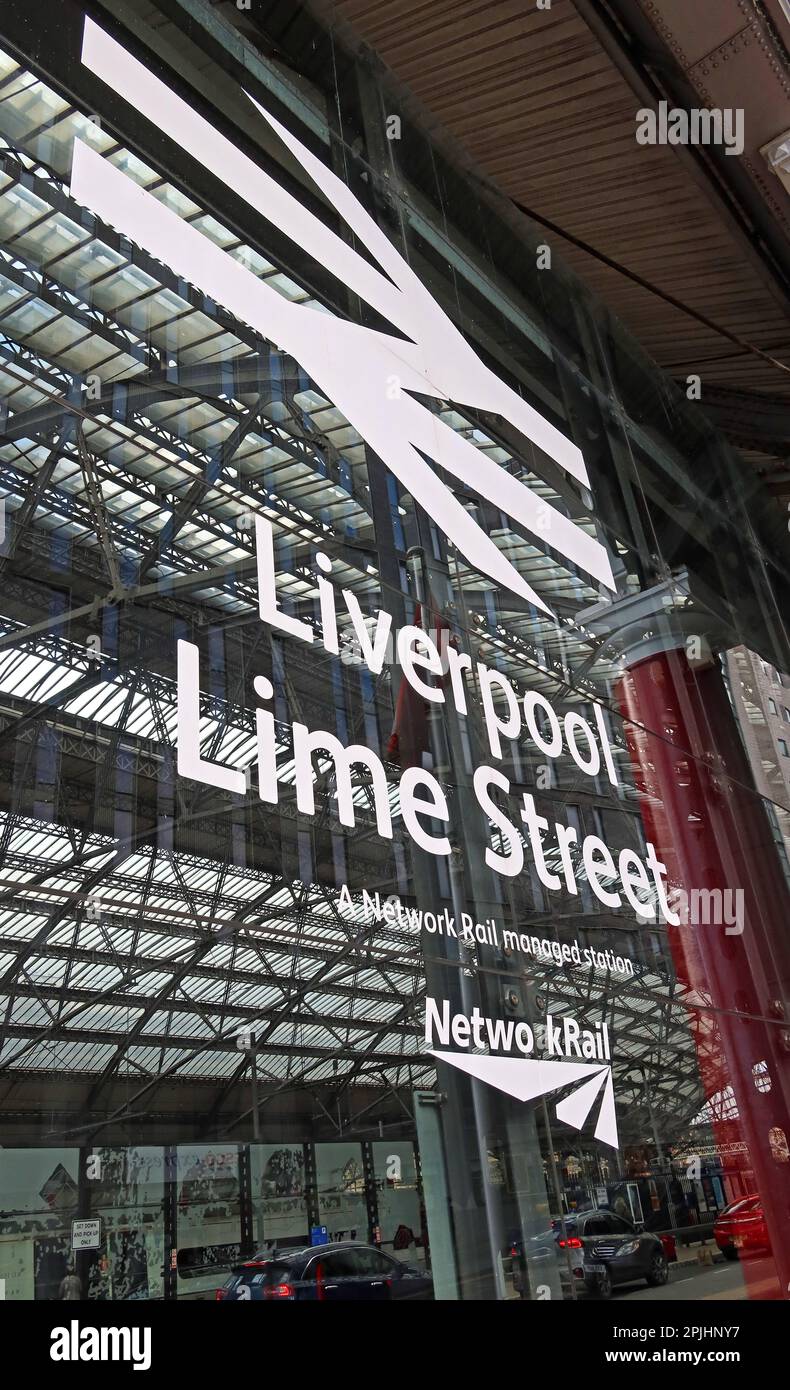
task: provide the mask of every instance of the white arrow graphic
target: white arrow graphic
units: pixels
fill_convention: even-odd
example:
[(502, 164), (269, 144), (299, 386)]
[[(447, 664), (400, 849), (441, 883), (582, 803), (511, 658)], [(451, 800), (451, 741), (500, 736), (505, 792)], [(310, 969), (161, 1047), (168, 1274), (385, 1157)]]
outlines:
[(350, 321), (324, 308), (291, 302), (79, 138), (74, 140), (71, 195), (271, 342), (292, 355), (466, 558), (471, 567), (549, 615), (551, 610), (431, 465), (493, 503), (528, 532), (539, 549), (545, 544), (613, 592), (616, 586), (607, 549), (595, 536), (484, 453), (421, 401), (426, 396), (499, 414), (586, 489), (590, 487), (585, 461), (577, 445), (491, 370), (345, 183), (252, 97), (251, 106), (279, 137), (369, 255), (363, 257), (342, 235), (331, 228), (91, 19), (86, 17), (81, 62), (248, 204), (260, 220), (264, 246), (267, 220), (379, 312), (395, 331), (382, 331)]
[(611, 1066), (597, 1063), (580, 1063), (523, 1059), (432, 1050), (433, 1056), (522, 1101), (530, 1100), (560, 1089), (575, 1082), (585, 1082), (556, 1106), (556, 1117), (576, 1130), (582, 1128), (603, 1086), (603, 1098), (594, 1137), (614, 1148), (619, 1147), (615, 1110)]

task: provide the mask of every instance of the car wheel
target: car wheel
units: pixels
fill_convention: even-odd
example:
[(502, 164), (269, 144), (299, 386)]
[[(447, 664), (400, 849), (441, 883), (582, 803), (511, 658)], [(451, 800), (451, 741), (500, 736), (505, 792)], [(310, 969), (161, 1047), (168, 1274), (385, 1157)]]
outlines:
[(738, 1251), (736, 1247), (732, 1246), (725, 1246), (722, 1251), (726, 1260), (731, 1261), (737, 1260), (738, 1256)]
[(663, 1252), (657, 1252), (653, 1257), (651, 1261), (650, 1272), (647, 1276), (647, 1283), (651, 1286), (660, 1286), (667, 1283), (669, 1276), (668, 1265)]
[(592, 1291), (595, 1296), (602, 1299), (609, 1299), (612, 1294), (612, 1282), (609, 1273), (596, 1275), (592, 1284)]

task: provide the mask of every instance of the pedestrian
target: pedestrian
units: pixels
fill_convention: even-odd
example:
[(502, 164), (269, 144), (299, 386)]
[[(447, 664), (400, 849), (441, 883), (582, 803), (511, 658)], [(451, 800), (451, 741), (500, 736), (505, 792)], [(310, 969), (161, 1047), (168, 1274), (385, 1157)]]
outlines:
[(72, 1265), (69, 1265), (65, 1276), (61, 1282), (59, 1292), (60, 1299), (64, 1301), (77, 1301), (82, 1299), (82, 1284)]
[(411, 1229), (403, 1223), (400, 1223), (396, 1231), (393, 1240), (393, 1250), (405, 1250), (415, 1243), (415, 1238)]

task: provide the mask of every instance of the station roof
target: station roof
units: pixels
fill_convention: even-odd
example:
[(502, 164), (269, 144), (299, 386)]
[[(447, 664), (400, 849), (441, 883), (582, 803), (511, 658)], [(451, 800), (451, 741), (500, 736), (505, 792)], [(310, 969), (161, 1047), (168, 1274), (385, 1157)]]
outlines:
[[(734, 0), (690, 4), (685, 0), (607, 0), (555, 0), (547, 7), (506, 0), (312, 0), (311, 8), (349, 50), (375, 54), (404, 95), (400, 109), (418, 118), (436, 144), (492, 194), (498, 210), (525, 211), (546, 227), (546, 239), (629, 329), (656, 362), (683, 384), (692, 372), (703, 377), (702, 407), (747, 458), (785, 510), (790, 497), (790, 353), (787, 328), (790, 305), (790, 155), (782, 166), (773, 151), (787, 142), (790, 83), (790, 18), (785, 0), (745, 5)], [(665, 100), (670, 109), (741, 109), (745, 146), (738, 156), (713, 148), (636, 144), (636, 112)], [(256, 14), (233, 17), (231, 4), (215, 0), (216, 8), (244, 31), (277, 33), (277, 5), (255, 6)]]

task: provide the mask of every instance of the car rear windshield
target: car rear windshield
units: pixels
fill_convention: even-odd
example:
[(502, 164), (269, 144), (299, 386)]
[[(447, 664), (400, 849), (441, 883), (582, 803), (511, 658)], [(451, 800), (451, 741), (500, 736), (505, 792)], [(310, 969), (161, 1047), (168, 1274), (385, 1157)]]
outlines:
[(257, 1287), (287, 1282), (291, 1272), (288, 1266), (283, 1263), (272, 1261), (263, 1262), (237, 1267), (233, 1272), (227, 1284), (227, 1288), (235, 1288), (244, 1284)]
[(723, 1214), (730, 1215), (752, 1211), (759, 1205), (759, 1197), (750, 1197), (739, 1201), (726, 1208)]

